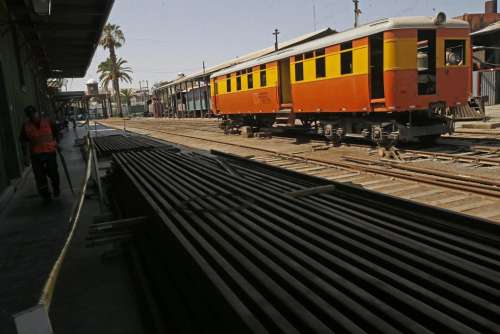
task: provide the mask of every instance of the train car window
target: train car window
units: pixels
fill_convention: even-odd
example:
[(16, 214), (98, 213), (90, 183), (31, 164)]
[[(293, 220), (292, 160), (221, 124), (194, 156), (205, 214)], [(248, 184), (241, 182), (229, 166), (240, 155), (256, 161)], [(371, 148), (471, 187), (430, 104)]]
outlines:
[(352, 41), (347, 42), (341, 43), (340, 50), (342, 51), (350, 49), (352, 49), (353, 46)]
[(342, 75), (349, 74), (353, 73), (353, 63), (352, 58), (353, 60), (352, 54), (352, 50), (348, 51), (341, 53), (341, 73)]
[(317, 57), (324, 56), (325, 54), (325, 49), (320, 49), (315, 51), (315, 56)]
[(267, 85), (267, 80), (266, 65), (264, 64), (262, 65), (260, 65), (260, 87), (266, 87)]
[(294, 66), (295, 68), (295, 81), (300, 81), (304, 80), (304, 73), (303, 62), (296, 62)]
[(253, 74), (251, 69), (248, 69), (247, 72), (247, 81), (248, 89), (253, 89)]
[(297, 55), (299, 56), (295, 56), (295, 61), (298, 62), (303, 60), (303, 55)]
[(312, 52), (309, 52), (305, 53), (305, 59), (309, 59), (314, 57), (314, 52), (310, 51)]
[(230, 93), (231, 91), (231, 75), (229, 74), (227, 75), (226, 76), (226, 89), (227, 93)]
[(342, 43), (341, 44), (340, 48), (342, 52), (340, 57), (341, 63), (341, 75), (352, 74), (353, 72), (353, 54), (352, 47), (353, 45), (351, 40), (350, 42), (346, 42)]
[(465, 46), (466, 44), (465, 40), (445, 40), (445, 62), (446, 66), (460, 66), (466, 64), (466, 57)]
[(238, 91), (242, 89), (241, 79), (241, 75), (238, 75), (236, 78), (236, 88)]
[(316, 78), (322, 78), (326, 77), (326, 72), (325, 53), (325, 49), (315, 50), (316, 60), (315, 66), (316, 68)]
[(218, 81), (216, 78), (213, 83), (214, 83), (214, 95), (217, 96), (219, 94), (218, 89)]

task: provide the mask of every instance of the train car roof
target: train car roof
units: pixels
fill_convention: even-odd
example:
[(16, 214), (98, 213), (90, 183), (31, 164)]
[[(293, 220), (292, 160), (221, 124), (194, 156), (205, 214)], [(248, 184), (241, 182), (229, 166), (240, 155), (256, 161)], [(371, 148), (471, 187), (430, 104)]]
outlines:
[(435, 25), (433, 16), (414, 16), (412, 17), (402, 17), (381, 19), (370, 23), (309, 42), (275, 52), (219, 71), (212, 74), (211, 78), (217, 77), (255, 66), (271, 62), (318, 49), (345, 42), (361, 38), (378, 33), (390, 30), (415, 28), (420, 29), (438, 28), (442, 27), (449, 28), (470, 29), (468, 22), (456, 19), (448, 19), (445, 24)]
[[(198, 77), (207, 75), (235, 65), (255, 59), (274, 52), (274, 46), (251, 52), (231, 59), (217, 65), (206, 68), (205, 71), (201, 70), (190, 74), (179, 77), (161, 85), (158, 89), (160, 89), (178, 84)], [(329, 28), (325, 28), (302, 35), (286, 41), (279, 42), (279, 49), (286, 49), (295, 45), (305, 43), (314, 39), (322, 38), (322, 37), (336, 33), (337, 32)]]

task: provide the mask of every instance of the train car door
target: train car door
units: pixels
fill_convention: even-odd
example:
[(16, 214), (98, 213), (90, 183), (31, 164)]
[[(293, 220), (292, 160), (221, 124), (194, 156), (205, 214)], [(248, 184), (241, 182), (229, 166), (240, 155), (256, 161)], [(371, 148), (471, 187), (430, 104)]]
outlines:
[(279, 61), (279, 77), (280, 95), (280, 99), (281, 107), (289, 107), (292, 102), (291, 88), (290, 65), (290, 59), (288, 58)]
[(430, 30), (418, 30), (417, 59), (418, 81), (418, 95), (433, 95), (437, 93), (436, 70), (436, 30), (432, 29)]
[(371, 99), (382, 99), (385, 97), (384, 88), (383, 56), (383, 32), (378, 34), (372, 35), (369, 37), (370, 57), (370, 70), (371, 92)]
[(218, 88), (218, 80), (214, 78), (213, 82), (212, 80), (213, 88), (213, 104), (212, 108), (215, 110), (217, 110), (217, 106)]

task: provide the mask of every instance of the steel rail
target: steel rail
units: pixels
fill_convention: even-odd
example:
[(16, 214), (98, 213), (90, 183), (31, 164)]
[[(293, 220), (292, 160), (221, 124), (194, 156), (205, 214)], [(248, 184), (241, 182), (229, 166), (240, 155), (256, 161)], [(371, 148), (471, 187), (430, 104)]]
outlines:
[[(483, 157), (477, 156), (479, 157), (471, 156), (463, 156), (449, 153), (445, 153), (425, 151), (404, 149), (400, 149), (397, 151), (404, 154), (409, 153), (419, 156), (431, 157), (436, 158), (447, 158), (448, 160), (469, 162), (481, 164), (494, 165), (500, 165), (500, 159)], [(498, 147), (497, 150), (500, 150)]]
[(389, 166), (396, 169), (400, 169), (416, 173), (436, 176), (453, 180), (453, 182), (459, 182), (459, 184), (468, 185), (494, 191), (500, 191), (500, 181), (492, 179), (476, 176), (452, 175), (449, 173), (433, 169), (413, 166), (406, 164), (384, 160), (373, 160), (351, 156), (343, 156), (341, 157), (347, 161), (370, 165)]
[[(303, 201), (297, 201), (303, 205), (297, 207), (297, 210), (301, 210), (303, 214), (308, 215), (314, 215), (311, 217), (318, 221), (325, 220), (325, 223), (329, 222), (327, 221), (324, 216), (315, 215), (313, 210), (318, 208), (316, 203), (311, 203), (307, 209), (311, 209), (311, 212), (307, 212), (307, 210), (302, 210), (307, 203)], [(245, 182), (245, 186), (250, 190), (260, 186), (259, 184), (253, 184), (252, 182), (248, 182), (244, 180), (239, 180), (238, 184), (234, 186), (236, 191), (241, 191), (243, 186), (242, 182)], [(287, 211), (282, 208), (289, 205), (291, 210), (293, 207), (290, 203), (288, 198), (285, 202), (279, 201), (280, 205), (276, 206), (275, 210), (282, 210), (284, 215)], [(274, 198), (274, 196), (269, 195), (264, 192), (263, 193), (255, 196), (254, 200), (259, 202), (262, 198), (269, 197), (268, 200)], [(389, 231), (383, 231), (379, 229), (380, 237), (383, 238), (389, 238), (387, 234)], [(366, 226), (358, 222), (358, 227), (367, 228), (372, 231), (377, 228), (370, 226), (372, 225)], [(215, 178), (210, 181), (214, 183), (220, 182), (222, 181), (218, 179), (222, 177), (216, 173), (214, 176)], [(192, 167), (196, 168), (196, 166), (183, 165), (183, 173), (185, 173)], [(204, 168), (204, 178), (209, 177), (208, 170)], [(401, 247), (406, 247), (411, 246), (403, 243), (402, 242)], [(337, 212), (336, 215), (332, 215), (331, 219), (339, 216)], [(470, 274), (474, 274), (477, 272), (471, 271)], [(224, 181), (230, 182), (232, 180), (230, 179)], [(229, 183), (225, 183), (225, 187), (227, 187)], [(342, 225), (341, 228), (345, 228), (347, 226)], [(456, 260), (464, 260), (457, 257)], [(274, 203), (279, 200), (280, 199), (275, 199)], [(352, 217), (345, 217), (348, 219), (352, 219)], [(324, 215), (328, 215), (327, 211)], [(263, 203), (269, 203), (267, 201)], [(391, 239), (387, 239), (388, 241)], [(486, 277), (488, 281), (489, 279)]]
[[(191, 238), (171, 219), (175, 219), (179, 222), (184, 225), (188, 224), (182, 216), (178, 213), (164, 200), (157, 200), (157, 193), (155, 189), (145, 181), (144, 177), (137, 173), (140, 171), (129, 167), (124, 157), (115, 154), (114, 159), (141, 195), (146, 199), (149, 204), (175, 239), (175, 240), (187, 253), (210, 282), (216, 288), (220, 295), (234, 310), (234, 311), (244, 324), (245, 328), (240, 328), (241, 332), (267, 333), (266, 329), (263, 325), (252, 313), (228, 284), (215, 269), (209, 263), (203, 255), (212, 255), (215, 260), (219, 265), (219, 269), (235, 281), (239, 281), (242, 287), (242, 291), (249, 293), (250, 301), (253, 297), (253, 302), (261, 305), (270, 319), (274, 319), (277, 328), (283, 332), (298, 333), (296, 329), (285, 319), (280, 314), (253, 286), (232, 267), (227, 264), (212, 248), (207, 249), (202, 246), (206, 244), (198, 237)], [(204, 309), (208, 314), (212, 314), (215, 307), (208, 307)], [(224, 319), (214, 316), (214, 319), (220, 319), (220, 326), (223, 327), (225, 323)], [(201, 242), (202, 248), (196, 247), (196, 241)]]
[[(469, 232), (462, 237), (455, 234), (443, 233), (434, 227), (427, 226), (421, 223), (412, 223), (410, 220), (400, 219), (392, 214), (386, 213), (380, 210), (375, 210), (368, 206), (364, 206), (364, 210), (371, 212), (369, 218), (371, 222), (402, 233), (416, 237), (418, 231), (421, 235), (417, 237), (424, 238), (427, 243), (432, 242), (443, 243), (444, 239), (447, 243), (446, 248), (453, 244), (451, 251), (461, 253), (461, 256), (470, 256), (464, 248), (472, 248), (474, 252), (480, 252), (487, 256), (494, 256), (495, 252), (494, 248), (488, 248), (482, 243), (469, 240)], [(336, 196), (325, 194), (326, 199), (320, 198), (314, 199), (318, 203), (322, 203), (328, 207), (332, 206), (349, 214), (355, 216), (360, 214), (356, 211), (358, 207), (352, 204), (352, 201), (341, 199)], [(271, 183), (268, 169), (260, 172), (253, 167), (251, 176), (259, 175), (268, 187)], [(490, 262), (486, 265), (493, 266), (500, 270), (500, 259), (499, 261)], [(372, 217), (381, 217), (388, 220), (388, 222), (372, 219)], [(283, 192), (290, 188), (282, 187), (276, 187), (276, 190)], [(247, 168), (243, 169), (240, 167), (239, 174), (246, 175)], [(433, 234), (439, 237), (431, 239), (425, 235)], [(480, 258), (474, 257), (472, 261), (484, 260), (484, 257)]]
[[(375, 213), (364, 210), (372, 205), (370, 201), (352, 203), (347, 193), (325, 193), (296, 198), (286, 195), (289, 191), (322, 184), (327, 181), (313, 182), (314, 178), (296, 177), (293, 184), (293, 173), (284, 173), (284, 181), (273, 168), (262, 166), (260, 171), (254, 172), (255, 163), (242, 164), (225, 161), (239, 176), (234, 176), (212, 159), (193, 154), (182, 154), (156, 150), (115, 154), (115, 159), (137, 188), (169, 225), (174, 224), (191, 241), (196, 240), (196, 247), (208, 247), (207, 243), (219, 251), (212, 256), (220, 256), (226, 259), (275, 305), (300, 330), (310, 329), (312, 324), (327, 324), (331, 330), (353, 331), (357, 328), (369, 332), (409, 331), (422, 332), (429, 329), (440, 331), (495, 332), (498, 328), (500, 287), (498, 270), (499, 240), (481, 246), (480, 233), (467, 240), (457, 233), (453, 223), (425, 224), (423, 228), (417, 228), (418, 221), (425, 217), (388, 217), (388, 212)], [(283, 303), (284, 299), (268, 285), (261, 285), (269, 279), (276, 281), (281, 288), (297, 297), (317, 318), (295, 318), (291, 304)], [(261, 305), (249, 302), (249, 294), (240, 296), (256, 315)], [(259, 324), (269, 325), (269, 318), (258, 316)], [(347, 210), (342, 210), (343, 202), (351, 203)], [(466, 246), (462, 252), (456, 251), (459, 245)], [(212, 257), (211, 264), (220, 259)], [(369, 306), (369, 314), (363, 305)]]
[[(309, 310), (304, 307), (304, 299), (309, 299), (311, 304), (318, 310), (323, 310), (325, 316), (332, 316), (336, 314), (329, 304), (311, 290), (302, 285), (297, 287), (297, 292), (300, 296), (302, 303), (281, 287), (276, 278), (274, 278), (248, 260), (240, 251), (233, 247), (223, 239), (212, 233), (204, 231), (207, 235), (206, 240), (217, 238), (225, 254), (230, 254), (236, 257), (235, 262), (242, 266), (247, 267), (246, 274), (253, 276), (256, 281), (266, 287), (266, 291), (270, 293), (269, 297), (273, 296), (274, 303), (278, 302), (287, 308), (288, 312), (292, 314), (293, 319), (302, 330), (318, 332), (330, 332), (327, 326)], [(165, 182), (166, 174), (162, 174), (162, 178), (158, 177), (158, 174), (154, 174), (153, 178), (163, 186), (158, 189), (164, 197), (169, 198), (170, 196), (171, 205), (177, 206), (181, 206), (183, 202), (167, 190), (170, 183)], [(289, 281), (295, 279), (270, 261), (265, 261), (261, 262), (266, 265), (268, 270), (278, 270), (282, 281)], [(138, 164), (139, 168), (137, 170), (141, 171), (148, 170), (152, 166), (144, 165), (143, 159), (130, 159), (129, 163)], [(207, 223), (196, 215), (191, 215), (190, 218), (194, 220), (193, 223), (201, 227), (206, 227)], [(354, 329), (356, 327), (353, 322), (350, 329)], [(178, 182), (179, 186), (183, 186), (183, 183)], [(183, 199), (187, 200), (190, 198), (185, 196)], [(330, 319), (331, 322), (337, 319)], [(134, 156), (132, 152), (129, 156)], [(199, 206), (198, 210), (202, 210)], [(278, 273), (273, 274), (278, 276)]]
[[(188, 189), (191, 191), (197, 192), (201, 196), (200, 191), (201, 187), (188, 187), (188, 184), (179, 180), (179, 176), (174, 169), (172, 169), (167, 172), (161, 173), (156, 177), (156, 181), (162, 182), (164, 187), (168, 189), (174, 180), (177, 182), (182, 182), (183, 187), (179, 187), (179, 191)], [(318, 309), (322, 312), (326, 312), (326, 316), (336, 315), (336, 317), (340, 317), (344, 324), (343, 328), (352, 332), (357, 327), (352, 323), (346, 323), (346, 320), (342, 320), (344, 317), (339, 312), (334, 310), (328, 305), (322, 305), (324, 306)], [(324, 290), (322, 294), (329, 294), (331, 299), (334, 296), (341, 299), (342, 294), (339, 290), (335, 291), (333, 295), (328, 290)], [(393, 332), (388, 324), (384, 325), (379, 329), (384, 332)], [(190, 197), (188, 192), (183, 195), (178, 191), (175, 196), (186, 199)], [(370, 318), (371, 311), (367, 309), (363, 308), (363, 316)], [(362, 306), (360, 305), (353, 306), (352, 302), (345, 301), (350, 309), (354, 309)], [(214, 212), (213, 207), (207, 206), (205, 204), (205, 208), (200, 208), (207, 212)], [(212, 197), (207, 197), (207, 201), (211, 201), (213, 206), (218, 204)], [(380, 322), (380, 319), (375, 319), (371, 318), (371, 321)], [(288, 277), (285, 281), (293, 280), (293, 277)], [(274, 264), (268, 268), (271, 270), (276, 266)], [(237, 214), (240, 219), (243, 219), (243, 215)], [(175, 179), (170, 178), (176, 173)], [(213, 217), (209, 217), (210, 221), (214, 219)], [(219, 187), (219, 191), (223, 191), (223, 189)], [(189, 178), (193, 177), (195, 175), (190, 175)], [(187, 182), (190, 180), (189, 179), (183, 180)], [(314, 277), (308, 276), (314, 280)], [(231, 213), (235, 211), (227, 211)], [(305, 270), (301, 272), (304, 274)], [(206, 224), (202, 224), (204, 227)], [(317, 281), (320, 278), (316, 278)]]

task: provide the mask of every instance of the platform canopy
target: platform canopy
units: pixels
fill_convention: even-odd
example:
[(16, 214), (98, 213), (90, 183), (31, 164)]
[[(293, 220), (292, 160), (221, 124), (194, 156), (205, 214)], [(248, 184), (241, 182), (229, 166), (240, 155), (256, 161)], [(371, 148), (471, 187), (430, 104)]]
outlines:
[(7, 5), (11, 19), (17, 29), (21, 29), (33, 51), (35, 59), (38, 63), (45, 70), (48, 77), (84, 77), (89, 66), (97, 46), (101, 33), (110, 13), (114, 0), (6, 0)]

